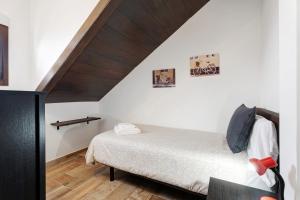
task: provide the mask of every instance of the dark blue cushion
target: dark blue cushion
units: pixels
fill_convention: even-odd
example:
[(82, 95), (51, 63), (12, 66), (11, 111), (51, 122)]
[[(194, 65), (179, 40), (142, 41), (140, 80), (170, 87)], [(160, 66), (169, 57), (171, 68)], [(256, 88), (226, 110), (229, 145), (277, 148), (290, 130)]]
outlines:
[(256, 108), (247, 108), (244, 104), (242, 105), (236, 109), (230, 121), (227, 132), (227, 137), (226, 135), (227, 142), (230, 148), (233, 153), (238, 153), (243, 151), (247, 149), (248, 143), (249, 141), (252, 128), (255, 122)]

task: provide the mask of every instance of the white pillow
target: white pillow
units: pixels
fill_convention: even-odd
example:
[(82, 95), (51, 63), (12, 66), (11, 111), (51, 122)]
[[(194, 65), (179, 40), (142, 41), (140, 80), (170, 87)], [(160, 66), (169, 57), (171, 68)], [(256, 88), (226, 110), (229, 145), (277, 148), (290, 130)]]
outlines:
[[(277, 134), (276, 129), (273, 123), (265, 118), (260, 116), (256, 116), (256, 121), (253, 127), (253, 129), (250, 138), (247, 150), (248, 158), (253, 158), (262, 159), (270, 156), (275, 160), (277, 161), (279, 153), (279, 150), (277, 140)], [(266, 184), (270, 188), (275, 185), (276, 182), (274, 173), (270, 170), (266, 170), (268, 171), (262, 176), (261, 177), (262, 179)]]

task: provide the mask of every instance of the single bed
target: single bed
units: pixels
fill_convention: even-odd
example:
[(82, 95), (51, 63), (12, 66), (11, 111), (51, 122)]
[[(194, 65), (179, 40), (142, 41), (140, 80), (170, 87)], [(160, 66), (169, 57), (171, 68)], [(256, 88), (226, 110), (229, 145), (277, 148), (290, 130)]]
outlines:
[[(199, 131), (186, 130), (145, 125), (137, 125), (143, 130), (143, 134), (121, 136), (117, 136), (113, 130), (102, 133), (96, 136), (91, 142), (86, 155), (86, 160), (88, 164), (94, 163), (96, 161), (115, 168), (181, 188), (192, 192), (206, 195), (208, 191), (209, 179), (213, 177), (266, 190), (270, 190), (254, 171), (249, 168), (248, 159), (245, 152), (234, 154), (230, 151), (224, 135)], [(257, 109), (257, 113), (272, 121), (278, 128), (278, 122), (276, 117), (276, 113), (261, 109)]]

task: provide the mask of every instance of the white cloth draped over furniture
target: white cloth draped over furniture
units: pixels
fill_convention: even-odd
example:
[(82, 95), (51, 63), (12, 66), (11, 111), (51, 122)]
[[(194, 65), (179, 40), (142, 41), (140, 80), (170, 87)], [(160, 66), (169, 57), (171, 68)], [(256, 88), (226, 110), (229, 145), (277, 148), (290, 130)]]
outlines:
[[(249, 160), (250, 158), (254, 158), (261, 159), (268, 157), (272, 157), (274, 160), (278, 160), (279, 150), (277, 139), (277, 134), (276, 129), (273, 123), (265, 118), (260, 116), (256, 116), (256, 121), (253, 127), (251, 136), (249, 142), (247, 152)], [(275, 176), (273, 172), (269, 169), (268, 169), (265, 174), (261, 176), (261, 179), (265, 182), (268, 187), (273, 187), (276, 183)]]
[(142, 130), (143, 134), (126, 135), (116, 135), (113, 130), (102, 133), (96, 136), (90, 143), (86, 156), (86, 161), (89, 165), (95, 161), (135, 174), (140, 175), (156, 180), (180, 187), (198, 193), (207, 194), (210, 177), (213, 177), (266, 190), (270, 190), (255, 172), (250, 169), (248, 159), (246, 152), (235, 154), (231, 152), (228, 146), (224, 135), (206, 132), (142, 125), (137, 126)]

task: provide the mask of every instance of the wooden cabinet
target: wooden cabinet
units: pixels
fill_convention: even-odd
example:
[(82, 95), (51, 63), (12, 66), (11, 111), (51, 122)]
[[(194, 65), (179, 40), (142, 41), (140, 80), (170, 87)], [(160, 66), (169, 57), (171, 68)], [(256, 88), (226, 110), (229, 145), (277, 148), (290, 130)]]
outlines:
[(45, 200), (45, 157), (44, 128), (44, 96), (42, 93), (32, 92), (0, 91), (0, 199), (15, 200)]

